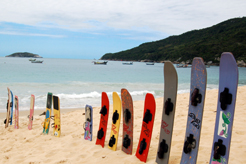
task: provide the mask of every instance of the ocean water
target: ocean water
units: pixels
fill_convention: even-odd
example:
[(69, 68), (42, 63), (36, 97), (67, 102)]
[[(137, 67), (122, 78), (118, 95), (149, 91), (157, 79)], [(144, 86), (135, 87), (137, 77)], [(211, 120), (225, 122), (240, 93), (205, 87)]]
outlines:
[[(152, 93), (156, 98), (163, 97), (164, 91), (164, 79), (163, 70), (164, 64), (160, 63), (155, 63), (155, 65), (147, 65), (144, 63), (138, 62), (134, 62), (133, 65), (124, 65), (119, 61), (109, 61), (107, 65), (93, 65), (93, 60), (71, 59), (57, 59), (43, 58), (44, 62), (41, 64), (35, 64), (28, 61), (28, 58), (10, 58), (0, 57), (0, 112), (6, 112), (7, 92), (7, 87), (9, 87), (13, 93), (19, 97), (19, 106), (20, 110), (29, 110), (30, 106), (30, 100), (31, 94), (35, 94), (35, 110), (47, 108), (46, 107), (47, 92), (51, 92), (55, 95), (59, 96), (61, 108), (81, 108), (88, 104), (94, 106), (100, 106), (101, 102), (101, 92), (105, 92), (109, 95), (110, 103), (112, 103), (112, 92), (116, 91), (120, 94), (121, 88), (126, 88), (130, 93), (134, 101), (139, 100), (144, 100), (146, 93)], [(178, 78), (178, 93), (182, 93), (189, 92), (190, 86), (190, 80), (191, 68), (177, 68)], [(207, 89), (211, 89), (218, 88), (219, 67), (215, 66), (211, 66), (210, 68), (207, 68)], [(239, 68), (239, 85), (246, 85), (246, 68)]]

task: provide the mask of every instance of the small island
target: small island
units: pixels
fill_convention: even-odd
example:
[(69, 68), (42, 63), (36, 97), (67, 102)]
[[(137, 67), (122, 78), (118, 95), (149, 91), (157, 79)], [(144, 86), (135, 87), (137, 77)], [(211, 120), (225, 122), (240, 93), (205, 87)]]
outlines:
[(39, 55), (27, 52), (16, 52), (18, 53), (14, 53), (10, 55), (4, 56), (7, 57), (20, 57), (35, 58), (44, 58), (40, 56)]

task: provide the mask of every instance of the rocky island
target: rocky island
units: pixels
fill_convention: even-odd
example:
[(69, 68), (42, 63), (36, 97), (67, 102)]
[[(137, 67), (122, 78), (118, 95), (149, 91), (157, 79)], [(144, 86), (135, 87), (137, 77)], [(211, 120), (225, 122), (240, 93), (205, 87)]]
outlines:
[(20, 57), (35, 58), (44, 58), (40, 56), (39, 55), (27, 52), (16, 52), (18, 53), (14, 53), (10, 55), (4, 56), (7, 57)]

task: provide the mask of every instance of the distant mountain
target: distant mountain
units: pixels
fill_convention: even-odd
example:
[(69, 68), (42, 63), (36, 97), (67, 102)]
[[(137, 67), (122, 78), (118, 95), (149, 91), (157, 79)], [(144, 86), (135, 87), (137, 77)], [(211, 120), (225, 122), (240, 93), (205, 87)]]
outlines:
[(4, 56), (7, 57), (22, 57), (37, 58), (42, 58), (42, 57), (36, 54), (25, 52), (16, 52), (18, 53), (14, 53), (10, 55)]
[(236, 18), (228, 20), (208, 28), (197, 30), (190, 31), (177, 36), (171, 36), (165, 39), (157, 41), (145, 43), (142, 44), (137, 47), (127, 50), (115, 53), (108, 53), (102, 56), (101, 59), (106, 60), (118, 60), (135, 61), (142, 60), (163, 61), (167, 60), (174, 61), (191, 61), (195, 57), (202, 57), (205, 62), (211, 61), (217, 63), (219, 62), (219, 58), (222, 52), (232, 52), (237, 60), (242, 60), (246, 61), (246, 17), (241, 18)]

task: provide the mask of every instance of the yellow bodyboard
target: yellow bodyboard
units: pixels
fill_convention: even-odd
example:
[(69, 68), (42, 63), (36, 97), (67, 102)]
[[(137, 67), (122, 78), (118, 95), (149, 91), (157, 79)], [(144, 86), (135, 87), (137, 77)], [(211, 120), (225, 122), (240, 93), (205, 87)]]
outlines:
[(122, 108), (121, 104), (121, 100), (118, 94), (116, 93), (118, 92), (113, 92), (113, 110), (112, 125), (110, 137), (108, 148), (112, 150), (116, 151), (117, 147), (118, 137), (120, 124), (121, 116), (121, 108)]
[(53, 96), (53, 109), (54, 119), (54, 123), (53, 132), (54, 136), (59, 137), (60, 137), (61, 132), (61, 128), (60, 115), (60, 104), (59, 97), (55, 96)]

